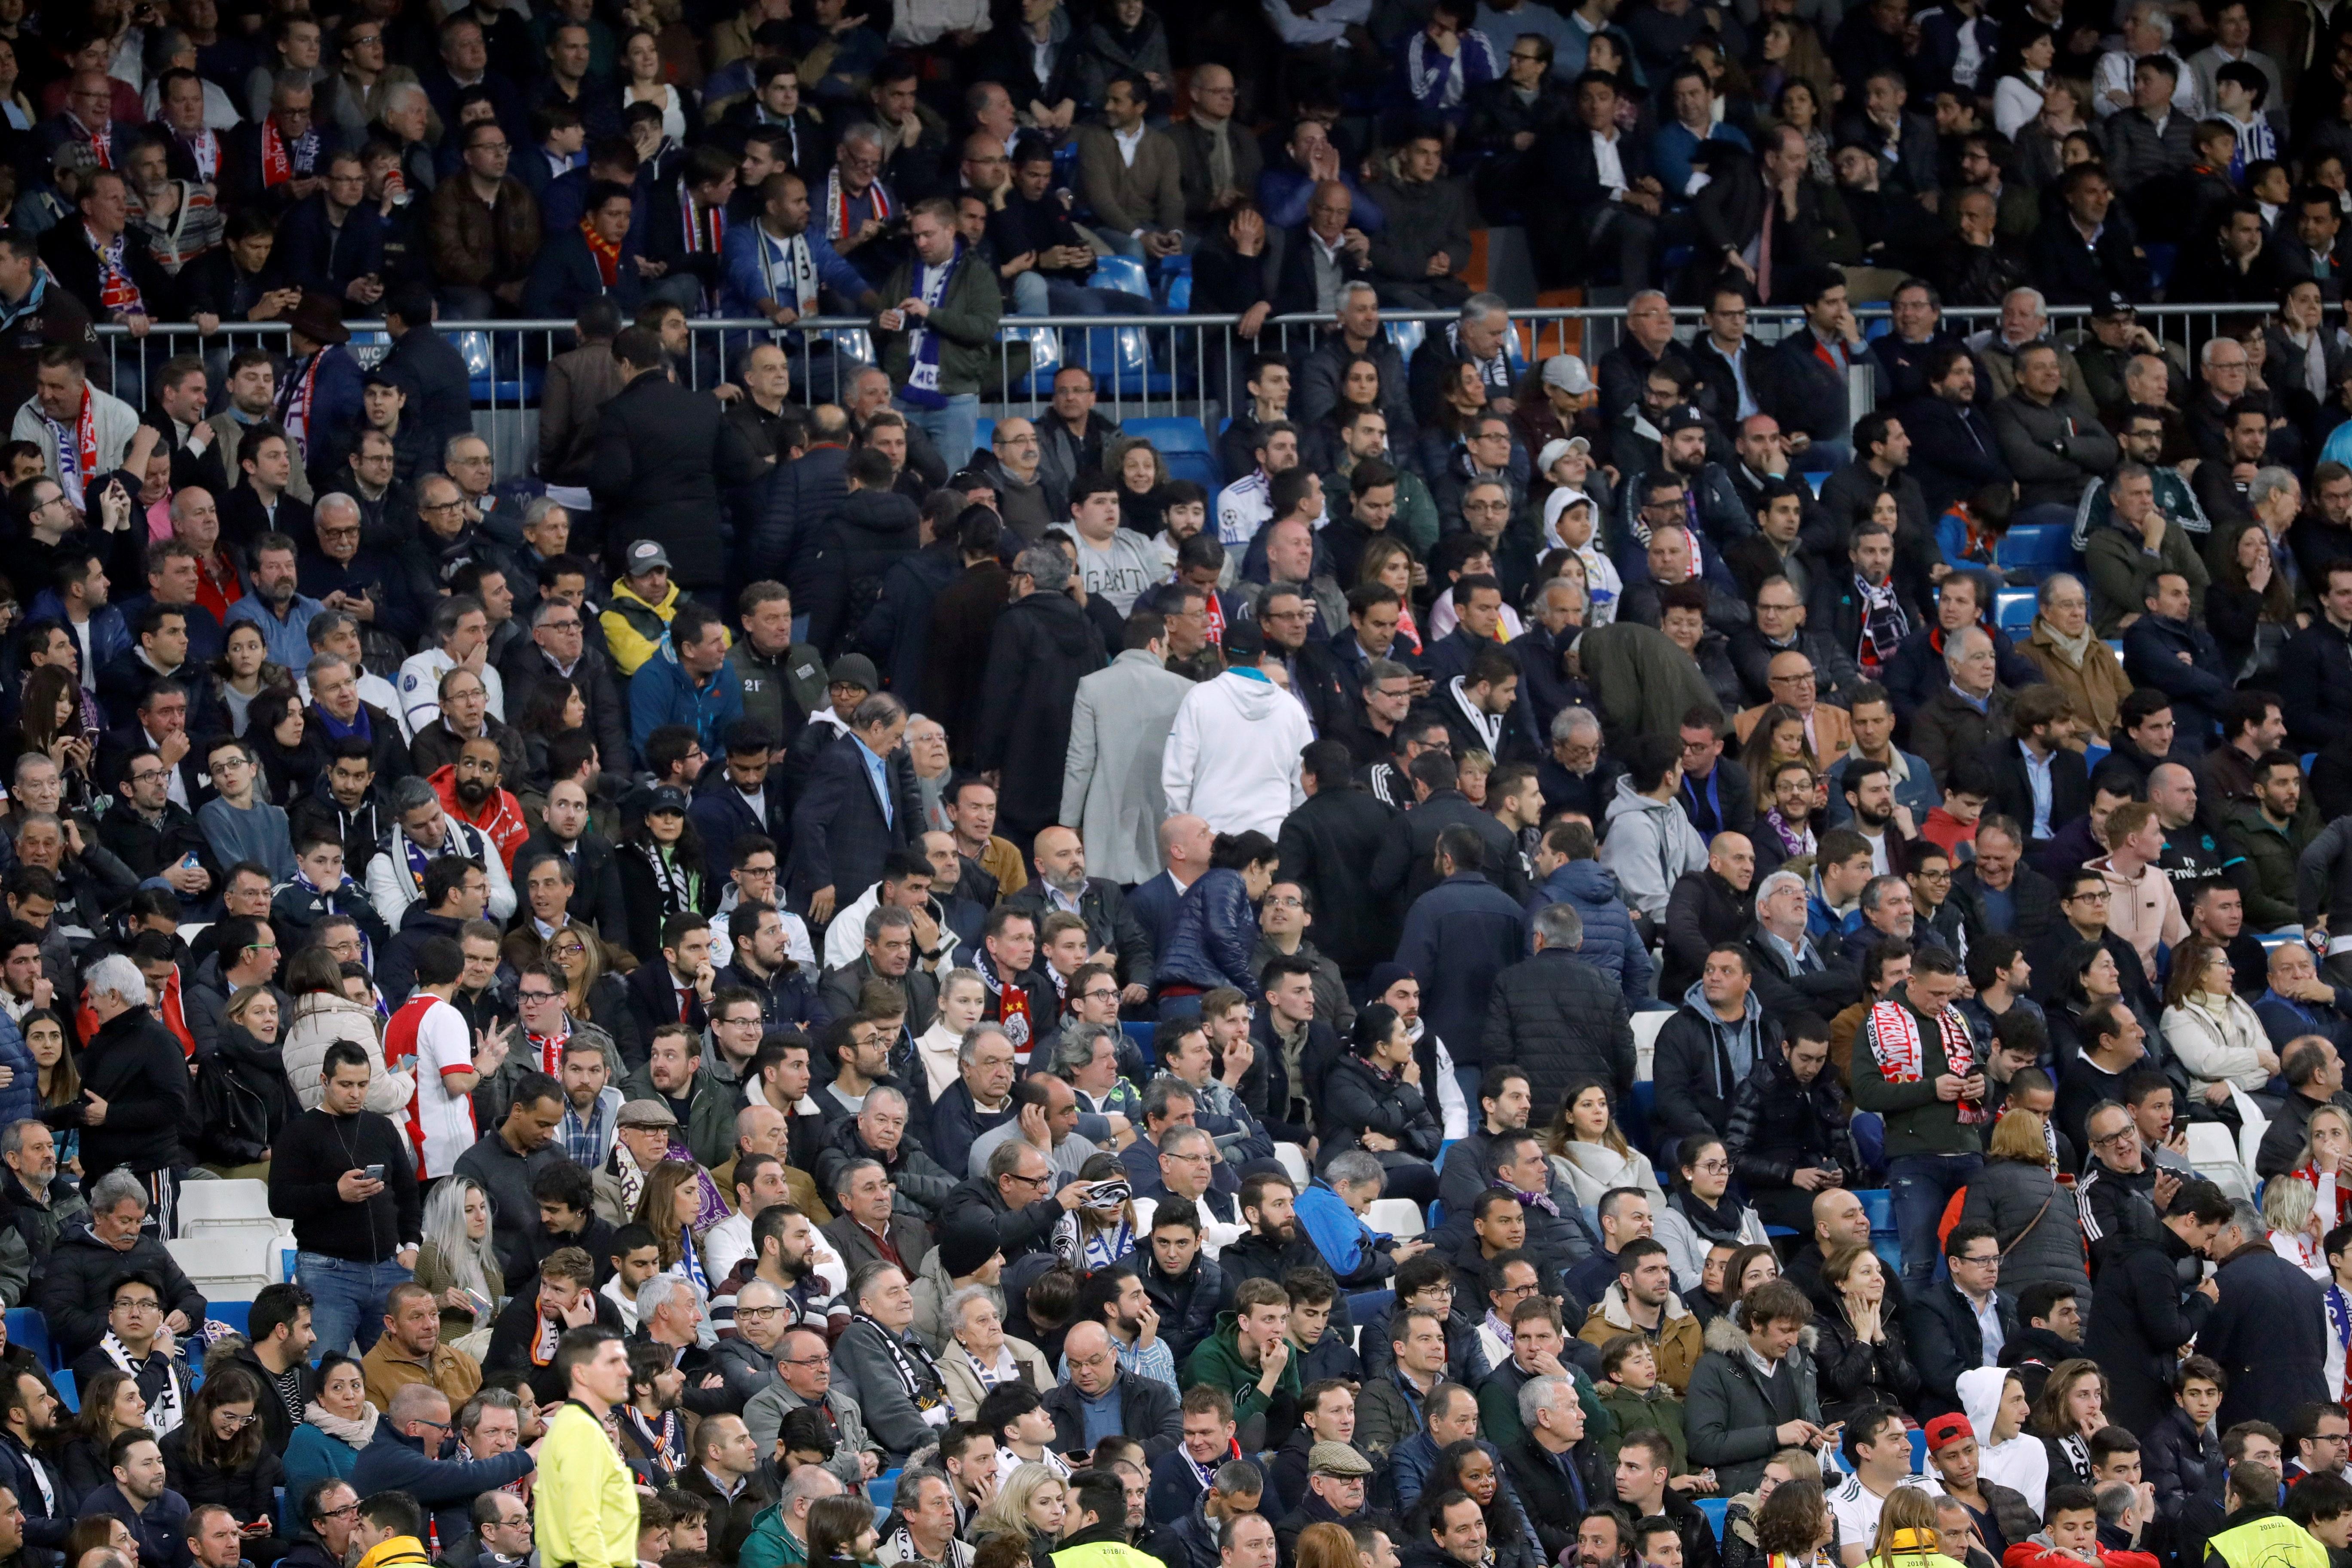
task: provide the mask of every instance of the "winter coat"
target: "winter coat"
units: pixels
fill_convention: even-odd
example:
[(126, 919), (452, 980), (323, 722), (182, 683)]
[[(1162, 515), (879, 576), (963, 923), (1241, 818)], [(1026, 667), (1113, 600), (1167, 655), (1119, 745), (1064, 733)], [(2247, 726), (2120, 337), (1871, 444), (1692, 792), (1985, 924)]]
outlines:
[(202, 1063), (193, 1089), (197, 1119), (194, 1142), (199, 1152), (229, 1165), (260, 1162), (298, 1108), (285, 1077), (278, 1046), (259, 1041), (243, 1026), (231, 1024), (223, 1033), (211, 1057)]
[(2260, 1018), (2244, 999), (2232, 994), (2225, 998), (2218, 1016), (2202, 1005), (2192, 1003), (2167, 1006), (2161, 1017), (2164, 1044), (2188, 1071), (2191, 1095), (2200, 1095), (2212, 1082), (2227, 1081), (2251, 1093), (2265, 1089), (2273, 1074), (2258, 1060), (2258, 1053), (2271, 1053), (2270, 1040)]
[(817, 443), (798, 458), (778, 463), (761, 489), (758, 513), (737, 543), (738, 571), (746, 577), (782, 581), (792, 592), (796, 607), (803, 595), (816, 595), (826, 577), (822, 557), (833, 517), (846, 500), (847, 447), (831, 443)]
[(180, 1311), (191, 1324), (204, 1321), (205, 1300), (159, 1239), (142, 1234), (128, 1249), (119, 1249), (97, 1238), (87, 1221), (67, 1228), (48, 1258), (38, 1302), (59, 1358), (69, 1363), (98, 1344), (108, 1331), (109, 1293), (113, 1278), (125, 1269), (151, 1271), (163, 1281), (163, 1312)]
[(976, 759), (981, 769), (1000, 771), (1000, 821), (1009, 827), (1033, 832), (1053, 822), (1058, 810), (1073, 709), (1079, 682), (1108, 661), (1098, 633), (1076, 603), (1061, 594), (1033, 593), (1007, 606), (992, 630), (988, 665), (992, 676), (982, 692)]
[[(853, 1322), (832, 1348), (835, 1382), (856, 1401), (873, 1439), (886, 1450), (885, 1468), (902, 1466), (907, 1455), (937, 1437), (901, 1382), (893, 1357), (880, 1337), (884, 1331), (871, 1321)], [(909, 1351), (907, 1357), (914, 1365), (921, 1396), (944, 1403), (944, 1388), (925, 1367), (921, 1357)]]
[(1160, 983), (1199, 986), (1204, 990), (1231, 985), (1255, 1001), (1263, 994), (1248, 960), (1260, 936), (1255, 912), (1249, 902), (1243, 875), (1238, 871), (1218, 868), (1202, 875), (1178, 905), (1176, 919), (1156, 972)]
[[(1346, 972), (1366, 971), (1395, 950), (1401, 918), (1391, 900), (1373, 894), (1370, 872), (1394, 814), (1364, 788), (1334, 784), (1302, 802), (1284, 818), (1278, 842), (1281, 877), (1305, 887), (1315, 899), (1316, 946)], [(1158, 818), (1150, 825), (1156, 867)], [(1066, 788), (1064, 821), (1072, 821)], [(1592, 945), (1589, 923), (1587, 946)]]
[[(2202, 1330), (2214, 1306), (2200, 1293), (2181, 1296), (2173, 1266), (2189, 1253), (2168, 1226), (2155, 1237), (2116, 1237), (2105, 1251), (2080, 1352), (2097, 1362), (2110, 1383), (2105, 1411), (2110, 1422), (2136, 1431), (2147, 1431), (2171, 1405), (2170, 1384), (2181, 1345)], [(2321, 1322), (2315, 1283), (2311, 1317), (2314, 1335)], [(2310, 1362), (2312, 1380), (2316, 1383), (2321, 1359), (2315, 1348)]]
[(1542, 1448), (1531, 1434), (1503, 1448), (1503, 1461), (1514, 1494), (1521, 1500), (1546, 1558), (1556, 1561), (1564, 1553), (1573, 1555), (1580, 1512), (1574, 1492), (1560, 1472), (1563, 1462), (1575, 1469), (1588, 1504), (1599, 1507), (1610, 1495), (1595, 1445), (1588, 1438), (1556, 1458)]
[(1810, 1084), (1800, 1083), (1787, 1065), (1785, 1047), (1768, 1049), (1733, 1093), (1725, 1138), (1736, 1177), (1751, 1191), (1790, 1189), (1795, 1170), (1831, 1163), (1843, 1172), (1850, 1187), (1862, 1169), (1849, 1127), (1850, 1108), (1832, 1071), (1820, 1071)]
[(86, 1190), (111, 1170), (124, 1166), (142, 1175), (186, 1164), (182, 1131), (192, 1126), (191, 1092), (185, 1056), (178, 1039), (144, 1005), (129, 1008), (101, 1026), (87, 1043), (79, 1062), (85, 1091), (108, 1103), (107, 1119), (101, 1126), (85, 1126), (80, 1136), (82, 1178)]
[[(1958, 1380), (1962, 1373), (1984, 1365), (1982, 1330), (1973, 1308), (1947, 1278), (1910, 1295), (1902, 1320), (1922, 1382), (1921, 1398), (1927, 1402), (1921, 1408), (1944, 1413), (1960, 1410)], [(2012, 1298), (1996, 1290), (1993, 1300), (2005, 1343), (2015, 1336), (2019, 1327)]]
[(2077, 1209), (2071, 1194), (2060, 1189), (2050, 1168), (2038, 1162), (1990, 1157), (1969, 1180), (1961, 1221), (1991, 1225), (2002, 1254), (2001, 1281), (2008, 1297), (2036, 1283), (2064, 1283), (2086, 1289), (2089, 1284)]
[(1662, 920), (1676, 879), (1684, 874), (1703, 869), (1707, 861), (1706, 847), (1676, 800), (1659, 801), (1637, 792), (1630, 776), (1618, 780), (1616, 798), (1607, 807), (1608, 832), (1600, 850), (1601, 865), (1616, 874), (1625, 902), (1633, 911)]
[[(267, 1446), (241, 1470), (195, 1460), (191, 1452), (194, 1425), (184, 1422), (162, 1438), (159, 1446), (165, 1464), (167, 1486), (185, 1499), (191, 1509), (217, 1504), (227, 1508), (239, 1521), (277, 1519), (274, 1492), (284, 1486), (285, 1473), (279, 1455)], [(283, 1409), (273, 1381), (263, 1380), (264, 1395), (257, 1407), (275, 1405)], [(247, 1363), (247, 1371), (253, 1372), (257, 1363)], [(280, 1436), (275, 1442), (281, 1447), (287, 1439)]]
[(403, 1114), (415, 1093), (414, 1072), (387, 1073), (379, 1036), (380, 1025), (373, 1010), (334, 993), (307, 993), (297, 998), (286, 1026), (278, 1054), (284, 1074), (300, 1110), (317, 1109), (322, 1100), (323, 1059), (328, 1047), (340, 1039), (361, 1045), (369, 1056), (372, 1073), (363, 1110), (387, 1115)]
[[(973, 1362), (950, 1336), (943, 1350), (937, 1353), (940, 1373), (957, 1420), (972, 1420), (990, 1388), (982, 1385)], [(1003, 1345), (1014, 1363), (1013, 1383), (1025, 1383), (1041, 1396), (1055, 1391), (1053, 1376), (1042, 1352), (1027, 1341), (1007, 1335)], [(1075, 1451), (1066, 1445), (1059, 1451)]]
[[(991, 269), (959, 239), (959, 262), (940, 304), (919, 323), (939, 340), (938, 371), (940, 393), (949, 396), (982, 394), (1005, 302)], [(873, 331), (882, 362), (894, 387), (904, 387), (913, 362), (913, 320), (906, 321), (907, 331), (888, 331), (880, 327), (877, 317)], [(911, 256), (894, 271), (881, 293), (888, 307), (912, 295), (914, 259)]]
[[(1741, 1080), (1781, 1042), (1781, 1025), (1766, 1016), (1751, 989), (1740, 1021), (1728, 1025), (1717, 1018), (1705, 998), (1701, 984), (1695, 981), (1684, 994), (1682, 1006), (1658, 1034), (1654, 1060), (1656, 1102), (1652, 1129), (1654, 1135), (1727, 1134), (1731, 1100)], [(1734, 1047), (1744, 1043), (1745, 1052), (1735, 1053)]]
[(1692, 1464), (1716, 1469), (1720, 1493), (1729, 1495), (1750, 1489), (1760, 1479), (1765, 1464), (1780, 1447), (1775, 1429), (1791, 1418), (1820, 1424), (1822, 1417), (1811, 1347), (1815, 1335), (1808, 1330), (1769, 1381), (1759, 1376), (1746, 1356), (1746, 1335), (1727, 1313), (1710, 1322), (1703, 1334), (1706, 1349), (1692, 1371), (1685, 1399), (1685, 1425)]
[(1088, 871), (1124, 885), (1140, 884), (1164, 869), (1156, 834), (1169, 814), (1160, 767), (1177, 713), (1195, 684), (1168, 669), (1146, 648), (1118, 652), (1108, 667), (1084, 677), (1076, 687), (1058, 820), (1077, 826), (1088, 849)]
[(1952, 766), (1961, 758), (1979, 756), (2008, 738), (2010, 731), (2008, 693), (1999, 684), (1992, 688), (1981, 710), (1948, 684), (1912, 717), (1910, 737), (1913, 747), (1940, 782), (1948, 782)]
[(2225, 1503), (2227, 1466), (2216, 1426), (2195, 1426), (2185, 1410), (2177, 1405), (2167, 1412), (2143, 1439), (2143, 1474), (2155, 1487), (2160, 1518), (2168, 1521), (2178, 1520), (2201, 1500), (2218, 1510)]
[(1658, 977), (1661, 996), (1683, 994), (1701, 975), (1708, 950), (1718, 943), (1738, 941), (1752, 923), (1752, 897), (1735, 889), (1711, 867), (1682, 875), (1673, 885), (1664, 916), (1664, 962)]
[[(879, 597), (883, 576), (894, 562), (921, 548), (919, 516), (911, 500), (889, 490), (858, 490), (846, 493), (818, 526), (818, 549), (806, 581), (810, 616), (807, 638), (819, 651), (836, 651), (845, 632), (857, 626)], [(796, 590), (795, 609), (804, 603)]]
[(1245, 670), (1231, 669), (1196, 687), (1181, 703), (1169, 734), (1161, 764), (1161, 785), (1170, 813), (1201, 815), (1215, 832), (1231, 834), (1254, 829), (1273, 837), (1279, 834), (1284, 817), (1306, 800), (1300, 782), (1299, 753), (1313, 735), (1304, 706), (1265, 677)]
[[(1174, 1450), (1182, 1440), (1178, 1395), (1167, 1383), (1122, 1371), (1118, 1377), (1122, 1428), (1143, 1444), (1148, 1460)], [(1080, 1394), (1076, 1385), (1066, 1381), (1045, 1394), (1043, 1407), (1055, 1423), (1055, 1451), (1066, 1453), (1076, 1452), (1087, 1447), (1083, 1439), (1084, 1415)]]
[(670, 556), (672, 583), (690, 590), (716, 590), (729, 575), (719, 503), (721, 489), (751, 483), (767, 472), (710, 394), (678, 385), (656, 374), (635, 376), (600, 412), (593, 468), (589, 486), (600, 515), (625, 520), (628, 537), (660, 540)]
[(1529, 916), (1549, 903), (1570, 903), (1582, 919), (1583, 936), (1576, 955), (1619, 987), (1628, 1010), (1649, 1000), (1654, 969), (1645, 947), (1635, 935), (1615, 873), (1596, 859), (1567, 861), (1532, 889), (1528, 902)]
[(1485, 853), (1484, 869), (1489, 879), (1517, 901), (1525, 895), (1525, 879), (1517, 839), (1497, 819), (1471, 802), (1458, 788), (1439, 788), (1391, 821), (1370, 875), (1371, 886), (1385, 895), (1398, 896), (1408, 905), (1438, 883), (1433, 854), (1440, 835), (1449, 826), (1465, 826), (1479, 836)]
[(1888, 1402), (1907, 1408), (1919, 1394), (1921, 1378), (1906, 1341), (1906, 1319), (1899, 1313), (1884, 1318), (1884, 1337), (1876, 1343), (1863, 1341), (1853, 1330), (1841, 1305), (1834, 1302), (1825, 1310), (1817, 1311), (1813, 1325), (1817, 1340), (1812, 1349), (1824, 1418), (1834, 1423), (1870, 1405)]
[[(1610, 1084), (1613, 1101), (1621, 1101), (1632, 1092), (1635, 1058), (1627, 1000), (1616, 976), (1601, 973), (1586, 956), (1595, 946), (1591, 927), (1577, 952), (1549, 948), (1494, 975), (1485, 1016), (1482, 1058), (1486, 1062), (1519, 1064), (1530, 1075), (1530, 1125), (1549, 1125), (1571, 1079), (1590, 1075)], [(1583, 868), (1593, 874), (1585, 880), (1614, 879), (1593, 861), (1572, 862), (1561, 870)]]
[[(1658, 1332), (1652, 1342), (1660, 1382), (1677, 1394), (1686, 1395), (1692, 1373), (1704, 1353), (1704, 1330), (1678, 1295), (1668, 1293)], [(1577, 1337), (1598, 1349), (1618, 1334), (1635, 1331), (1627, 1309), (1622, 1281), (1610, 1286), (1600, 1301), (1591, 1307)]]
[(1150, 1259), (1139, 1259), (1139, 1268), (1148, 1295), (1161, 1319), (1160, 1333), (1181, 1366), (1186, 1362), (1193, 1349), (1214, 1330), (1219, 1305), (1224, 1292), (1222, 1270), (1216, 1261), (1203, 1255), (1196, 1257), (1192, 1271), (1181, 1283), (1169, 1281)]
[[(1517, 903), (1479, 872), (1457, 872), (1417, 900), (1409, 910), (1395, 960), (1422, 981), (1422, 1012), (1429, 1031), (1444, 1041), (1456, 1066), (1475, 1068), (1484, 1065), (1482, 1024), (1487, 1014), (1487, 997), (1499, 975), (1515, 963), (1525, 948), (1520, 910)], [(1424, 1080), (1433, 1068), (1433, 1050), (1424, 1034)], [(1630, 1035), (1622, 1048), (1630, 1056)]]
[[(1580, 1208), (1595, 1209), (1603, 1194), (1618, 1187), (1635, 1187), (1646, 1192), (1654, 1213), (1664, 1207), (1665, 1198), (1648, 1156), (1633, 1147), (1622, 1155), (1605, 1142), (1578, 1141), (1568, 1143), (1564, 1152), (1549, 1157), (1556, 1183), (1564, 1183)], [(1507, 1057), (1496, 1059), (1515, 1062), (1521, 1058)]]
[(1361, 1147), (1361, 1134), (1375, 1131), (1398, 1140), (1397, 1154), (1427, 1163), (1434, 1160), (1442, 1142), (1440, 1129), (1419, 1087), (1381, 1071), (1363, 1058), (1349, 1055), (1337, 1061), (1324, 1079), (1324, 1099), (1317, 1107), (1317, 1123), (1325, 1134), (1318, 1163), (1326, 1165), (1333, 1155)]
[(2229, 1380), (2217, 1421), (2223, 1431), (2246, 1419), (2266, 1419), (2327, 1398), (2324, 1375), (2325, 1288), (2263, 1242), (2255, 1242), (2221, 1261), (2214, 1278), (2221, 1292), (2198, 1331), (2198, 1351), (2219, 1363)]

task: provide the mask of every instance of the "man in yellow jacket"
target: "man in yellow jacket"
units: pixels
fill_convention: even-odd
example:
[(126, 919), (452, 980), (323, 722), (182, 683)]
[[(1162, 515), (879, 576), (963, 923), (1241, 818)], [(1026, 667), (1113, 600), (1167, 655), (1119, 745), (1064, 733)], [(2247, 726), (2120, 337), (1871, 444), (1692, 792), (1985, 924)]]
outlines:
[(593, 1325), (567, 1331), (558, 1342), (554, 1367), (566, 1381), (570, 1396), (549, 1421), (533, 1493), (534, 1530), (541, 1561), (549, 1568), (635, 1568), (638, 1537), (638, 1500), (629, 1471), (604, 1426), (608, 1413), (628, 1398), (628, 1361), (621, 1337), (611, 1330)]

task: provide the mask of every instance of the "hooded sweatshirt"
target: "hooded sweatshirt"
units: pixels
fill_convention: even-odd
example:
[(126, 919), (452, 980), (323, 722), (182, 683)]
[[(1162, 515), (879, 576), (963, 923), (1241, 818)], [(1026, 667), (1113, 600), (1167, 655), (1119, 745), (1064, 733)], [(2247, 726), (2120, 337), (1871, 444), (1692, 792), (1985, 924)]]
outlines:
[(1960, 1373), (1957, 1385), (1964, 1413), (1976, 1434), (1979, 1447), (1979, 1473), (1980, 1479), (2010, 1488), (2023, 1496), (2037, 1516), (2042, 1513), (2048, 1479), (2048, 1450), (2039, 1438), (2021, 1431), (2001, 1443), (1992, 1443), (1991, 1436), (2005, 1383), (2016, 1373), (2000, 1367), (1980, 1367)]
[(1299, 752), (1314, 738), (1305, 708), (1294, 698), (1255, 669), (1231, 669), (1188, 692), (1179, 709), (1163, 753), (1162, 780), (1169, 815), (1197, 814), (1219, 835), (1255, 829), (1273, 838), (1279, 835), (1283, 819), (1307, 798), (1300, 783)]
[(1607, 810), (1608, 833), (1600, 851), (1601, 863), (1616, 875), (1625, 901), (1637, 912), (1662, 920), (1675, 881), (1683, 873), (1701, 871), (1707, 863), (1706, 845), (1675, 799), (1661, 801), (1639, 793), (1629, 775), (1617, 780), (1616, 796)]

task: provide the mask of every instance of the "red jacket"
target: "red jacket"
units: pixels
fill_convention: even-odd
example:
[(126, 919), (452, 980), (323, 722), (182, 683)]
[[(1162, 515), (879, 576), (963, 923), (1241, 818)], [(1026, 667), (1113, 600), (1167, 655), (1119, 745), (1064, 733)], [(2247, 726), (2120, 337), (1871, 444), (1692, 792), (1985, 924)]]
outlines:
[(478, 816), (466, 810), (456, 794), (456, 763), (446, 763), (433, 773), (428, 780), (446, 809), (455, 818), (476, 827), (497, 847), (510, 875), (517, 849), (530, 835), (516, 796), (502, 788), (497, 791)]
[[(2084, 1568), (2080, 1559), (2069, 1553), (2061, 1552), (2035, 1539), (2010, 1544), (2002, 1558), (2002, 1568)], [(2158, 1568), (2158, 1561), (2154, 1554), (2137, 1551), (2117, 1551), (2100, 1546), (2096, 1551), (2103, 1568)]]

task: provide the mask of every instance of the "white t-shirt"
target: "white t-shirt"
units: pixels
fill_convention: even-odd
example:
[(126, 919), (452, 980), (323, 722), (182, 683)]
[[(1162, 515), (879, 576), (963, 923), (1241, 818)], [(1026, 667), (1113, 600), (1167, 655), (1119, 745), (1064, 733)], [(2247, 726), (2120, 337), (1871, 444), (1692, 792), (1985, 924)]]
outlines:
[[(400, 715), (412, 737), (431, 725), (440, 717), (439, 683), (443, 674), (457, 663), (444, 649), (433, 648), (410, 657), (401, 667), (399, 688)], [(488, 711), (491, 717), (505, 722), (502, 678), (495, 668), (486, 663), (479, 673), (486, 689)]]
[(445, 1086), (447, 1074), (476, 1072), (471, 1032), (463, 1015), (446, 1001), (421, 992), (397, 1011), (386, 1027), (384, 1042), (388, 1067), (396, 1057), (415, 1056), (417, 1088), (410, 1107), (408, 1124), (411, 1140), (418, 1151), (422, 1177), (428, 1180), (452, 1173), (456, 1161), (479, 1139), (469, 1094), (453, 1092)]
[[(1828, 1500), (1838, 1525), (1840, 1542), (1863, 1544), (1866, 1548), (1874, 1543), (1885, 1499), (1864, 1487), (1857, 1475), (1849, 1473), (1828, 1492)], [(1941, 1495), (1941, 1485), (1931, 1477), (1915, 1474), (1903, 1477), (1897, 1485), (1921, 1489), (1934, 1495)]]

